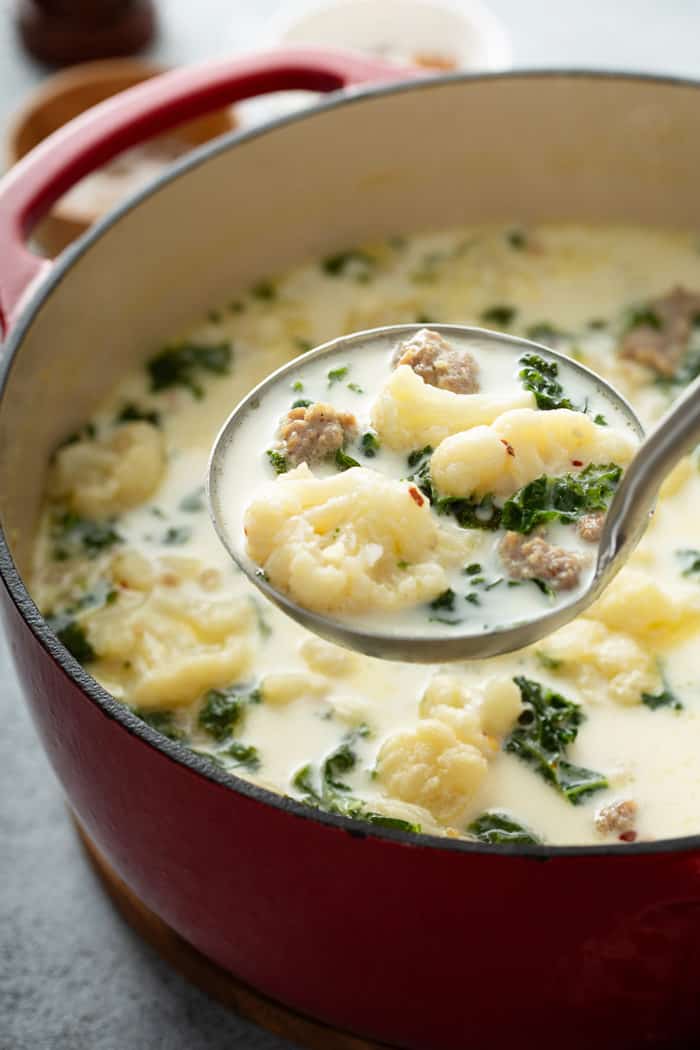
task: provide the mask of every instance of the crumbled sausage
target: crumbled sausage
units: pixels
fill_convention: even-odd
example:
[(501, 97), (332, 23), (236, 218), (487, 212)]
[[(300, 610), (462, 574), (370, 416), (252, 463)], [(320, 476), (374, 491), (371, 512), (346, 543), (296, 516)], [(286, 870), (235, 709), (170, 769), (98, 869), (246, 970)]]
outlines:
[(576, 529), (580, 537), (587, 542), (596, 543), (599, 541), (602, 531), (603, 523), (605, 519), (605, 512), (601, 510), (588, 513), (581, 516), (576, 523)]
[(538, 579), (548, 582), (556, 590), (570, 590), (578, 584), (583, 561), (579, 554), (550, 544), (539, 536), (527, 536), (508, 530), (499, 545), (499, 554), (509, 576), (515, 580)]
[(453, 347), (439, 333), (426, 329), (422, 329), (410, 339), (399, 344), (394, 356), (394, 365), (409, 365), (417, 375), (421, 377), (426, 384), (460, 394), (470, 394), (479, 391), (479, 369), (476, 361), (466, 349)]
[(595, 825), (598, 831), (604, 834), (616, 833), (625, 834), (634, 830), (638, 809), (638, 805), (634, 800), (626, 799), (609, 804), (598, 810), (595, 816)]
[(676, 286), (671, 292), (649, 303), (648, 316), (625, 333), (621, 343), (621, 356), (647, 366), (661, 376), (673, 376), (687, 348), (694, 321), (700, 312), (700, 293), (687, 292), (682, 286)]
[(306, 407), (292, 408), (282, 420), (278, 433), (280, 448), (291, 466), (297, 466), (303, 462), (309, 464), (320, 461), (340, 450), (357, 433), (357, 423), (353, 414), (339, 411), (330, 404), (318, 402)]

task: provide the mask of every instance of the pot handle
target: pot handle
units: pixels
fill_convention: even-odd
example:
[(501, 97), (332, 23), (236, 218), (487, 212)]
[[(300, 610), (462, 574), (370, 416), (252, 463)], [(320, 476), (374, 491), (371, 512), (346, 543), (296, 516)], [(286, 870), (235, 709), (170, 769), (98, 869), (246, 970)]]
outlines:
[(47, 275), (53, 263), (32, 253), (26, 242), (35, 224), (47, 213), (53, 204), (77, 182), (119, 153), (178, 125), (235, 102), (276, 91), (297, 90), (328, 92), (368, 83), (394, 81), (418, 75), (418, 70), (396, 66), (357, 53), (294, 48), (176, 69), (157, 76), (91, 108), (49, 136), (11, 169), (0, 182), (0, 332), (7, 336), (28, 293)]

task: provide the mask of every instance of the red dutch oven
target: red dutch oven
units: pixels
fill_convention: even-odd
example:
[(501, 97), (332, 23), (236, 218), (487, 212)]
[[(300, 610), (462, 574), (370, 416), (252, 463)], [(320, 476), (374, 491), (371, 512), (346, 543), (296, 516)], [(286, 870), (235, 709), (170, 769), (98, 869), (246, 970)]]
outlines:
[[(304, 1014), (394, 1046), (438, 1050), (488, 1045), (638, 1048), (642, 1046), (695, 1045), (700, 1019), (700, 837), (620, 846), (578, 847), (494, 847), (372, 828), (320, 813), (220, 772), (182, 747), (159, 736), (101, 689), (57, 642), (25, 590), (32, 535), (50, 451), (125, 371), (206, 308), (271, 272), (369, 238), (474, 222), (571, 220), (697, 226), (700, 218), (700, 86), (685, 81), (600, 74), (543, 73), (423, 78), (390, 84), (396, 73), (357, 56), (299, 50), (169, 73), (106, 102), (46, 140), (0, 183), (0, 303), (7, 335), (0, 409), (0, 483), (2, 603), (12, 651), (41, 739), (80, 822), (119, 875), (143, 902), (191, 944), (246, 983)], [(50, 265), (25, 245), (33, 223), (79, 178), (124, 148), (230, 102), (283, 88), (332, 92), (346, 88), (312, 109), (200, 149), (152, 188), (120, 207)]]

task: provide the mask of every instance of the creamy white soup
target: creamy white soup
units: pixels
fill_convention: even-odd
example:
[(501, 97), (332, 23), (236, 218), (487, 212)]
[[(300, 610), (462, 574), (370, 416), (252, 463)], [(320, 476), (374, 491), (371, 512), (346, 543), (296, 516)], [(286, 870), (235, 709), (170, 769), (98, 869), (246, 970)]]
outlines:
[(625, 415), (586, 373), (541, 354), (445, 331), (422, 329), (401, 340), (389, 333), (371, 336), (371, 343), (300, 361), (300, 366), (251, 398), (231, 439), (225, 439), (216, 484), (216, 502), (226, 534), (241, 563), (307, 608), (377, 634), (417, 637), (477, 634), (507, 624), (528, 621), (577, 596), (591, 584), (597, 544), (607, 505), (638, 443)]
[[(77, 434), (67, 435), (49, 465), (44, 509), (36, 542), (32, 593), (61, 641), (102, 685), (157, 730), (206, 756), (224, 770), (316, 807), (379, 825), (499, 842), (592, 843), (640, 841), (700, 832), (700, 539), (700, 473), (696, 454), (685, 458), (666, 481), (651, 526), (629, 564), (587, 614), (530, 649), (485, 661), (434, 666), (403, 665), (360, 656), (321, 641), (268, 605), (234, 566), (213, 532), (203, 497), (208, 453), (223, 419), (251, 387), (294, 355), (346, 332), (404, 322), (475, 324), (521, 334), (565, 353), (605, 376), (631, 400), (644, 422), (652, 423), (700, 367), (700, 247), (696, 235), (643, 229), (562, 226), (536, 228), (478, 228), (405, 238), (339, 253), (237, 293), (179, 340), (159, 349), (124, 380)], [(480, 553), (485, 533), (453, 515), (445, 524), (459, 553), (460, 614), (484, 599), (496, 567)], [(245, 505), (259, 481), (269, 481), (274, 434), (267, 423), (256, 436), (261, 456), (232, 483)], [(346, 408), (372, 383), (349, 362), (334, 385)], [(375, 472), (390, 442), (369, 456), (372, 441), (343, 450)], [(431, 388), (415, 369), (392, 372)], [(328, 483), (358, 472), (330, 470)], [(290, 389), (290, 402), (315, 398)], [(429, 440), (395, 454), (420, 453)], [(528, 581), (537, 601), (550, 600)]]

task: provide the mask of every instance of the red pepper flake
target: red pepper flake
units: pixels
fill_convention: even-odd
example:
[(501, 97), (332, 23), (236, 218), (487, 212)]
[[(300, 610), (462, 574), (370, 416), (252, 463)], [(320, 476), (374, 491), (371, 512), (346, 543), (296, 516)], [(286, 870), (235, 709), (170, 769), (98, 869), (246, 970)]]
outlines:
[(425, 501), (423, 497), (419, 491), (415, 486), (410, 486), (408, 491), (410, 496), (419, 507), (422, 507)]
[(579, 460), (572, 460), (571, 462), (573, 466), (578, 467), (582, 467), (583, 465), (583, 461)]
[(502, 444), (505, 446), (508, 455), (515, 457), (515, 451), (511, 444), (505, 439), (500, 439)]
[(622, 832), (619, 836), (619, 840), (624, 842), (629, 843), (636, 841), (637, 837), (637, 832), (633, 830), (627, 830), (629, 831)]

